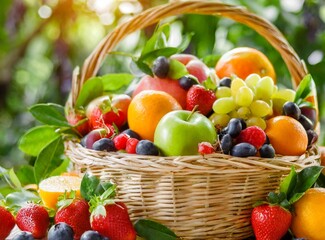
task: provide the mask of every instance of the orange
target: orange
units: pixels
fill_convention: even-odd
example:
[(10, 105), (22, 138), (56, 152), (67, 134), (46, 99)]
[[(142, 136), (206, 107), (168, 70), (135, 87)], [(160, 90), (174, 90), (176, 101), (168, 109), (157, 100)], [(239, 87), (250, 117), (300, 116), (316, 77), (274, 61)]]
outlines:
[(257, 49), (245, 47), (239, 47), (231, 50), (222, 55), (215, 67), (216, 73), (219, 78), (228, 77), (235, 75), (242, 79), (246, 79), (247, 76), (253, 73), (260, 75), (261, 77), (268, 76), (272, 78), (275, 83), (276, 81), (276, 74), (273, 66), (269, 59), (261, 52)]
[(269, 139), (277, 154), (286, 155), (297, 156), (301, 155), (306, 151), (308, 143), (308, 139), (307, 134), (302, 124), (293, 118), (286, 116), (277, 116), (272, 118), (267, 121), (267, 126), (265, 131)]
[(76, 191), (76, 196), (80, 197), (80, 191), (81, 177), (75, 176), (53, 176), (48, 178), (41, 181), (39, 185), (39, 194), (41, 198), (44, 205), (45, 206), (49, 208), (55, 209), (58, 199), (58, 197), (66, 192), (68, 193), (72, 191)]
[(154, 137), (154, 133), (157, 125), (160, 120), (163, 116), (169, 112), (182, 109), (180, 105), (177, 100), (167, 93), (162, 91), (148, 90), (144, 90), (135, 96), (132, 100), (129, 106), (128, 111), (128, 120), (129, 128), (139, 134), (142, 139), (153, 141)]
[(291, 229), (296, 238), (302, 238), (310, 240), (324, 240), (325, 238), (325, 188), (312, 188), (307, 190), (303, 197), (297, 201), (294, 205), (294, 211), (292, 220)]

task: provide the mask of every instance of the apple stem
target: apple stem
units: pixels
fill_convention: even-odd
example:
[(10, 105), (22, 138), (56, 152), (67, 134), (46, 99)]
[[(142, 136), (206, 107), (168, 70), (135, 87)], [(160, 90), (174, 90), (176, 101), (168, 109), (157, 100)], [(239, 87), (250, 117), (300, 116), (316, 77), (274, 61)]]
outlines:
[(190, 121), (189, 120), (192, 116), (194, 113), (195, 111), (196, 113), (197, 108), (198, 110), (199, 105), (195, 105), (195, 106), (192, 110), (190, 115), (187, 117), (186, 121)]

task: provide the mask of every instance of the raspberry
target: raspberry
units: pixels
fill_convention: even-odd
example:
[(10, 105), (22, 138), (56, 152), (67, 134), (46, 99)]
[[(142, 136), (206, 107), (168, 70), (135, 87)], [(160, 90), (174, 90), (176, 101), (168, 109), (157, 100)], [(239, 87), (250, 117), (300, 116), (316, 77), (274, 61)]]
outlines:
[(126, 143), (126, 148), (125, 148), (127, 153), (134, 154), (136, 153), (136, 147), (139, 141), (138, 139), (134, 138), (129, 138)]
[(211, 143), (207, 142), (202, 142), (198, 144), (198, 152), (202, 155), (207, 154), (211, 154), (215, 152), (215, 150)]
[(127, 134), (123, 133), (122, 133), (118, 135), (113, 139), (115, 147), (118, 150), (124, 150), (126, 147), (127, 139), (128, 141), (129, 137)]
[(249, 143), (255, 147), (256, 149), (260, 149), (263, 144), (265, 143), (266, 139), (266, 135), (264, 131), (259, 127), (255, 126), (250, 126), (240, 132), (239, 136), (236, 139), (237, 143), (242, 143), (244, 142)]

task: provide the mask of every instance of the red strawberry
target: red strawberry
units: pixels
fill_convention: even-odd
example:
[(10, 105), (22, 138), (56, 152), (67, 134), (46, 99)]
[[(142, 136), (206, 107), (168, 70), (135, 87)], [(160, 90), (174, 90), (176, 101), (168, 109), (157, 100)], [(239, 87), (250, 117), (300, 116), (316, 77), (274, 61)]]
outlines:
[(285, 235), (289, 228), (291, 223), (292, 217), (291, 213), (287, 210), (278, 205), (272, 205), (264, 204), (254, 208), (251, 215), (251, 221), (255, 236), (257, 240), (279, 240)]
[(25, 231), (32, 233), (33, 237), (36, 238), (42, 238), (46, 236), (50, 221), (48, 212), (47, 211), (43, 206), (37, 204), (31, 203), (30, 203), (25, 206), (21, 208), (18, 212), (16, 216), (16, 223), (20, 230)]
[(98, 231), (102, 235), (109, 238), (111, 240), (136, 240), (136, 233), (132, 223), (129, 217), (128, 211), (126, 205), (121, 202), (115, 202), (97, 206), (91, 215), (91, 226), (93, 230)]
[(198, 111), (200, 112), (204, 115), (206, 115), (211, 112), (214, 101), (215, 103), (216, 98), (215, 93), (211, 90), (206, 89), (202, 86), (198, 85), (194, 85), (188, 90), (187, 94), (186, 103), (186, 109), (192, 111), (197, 104), (198, 106)]
[(10, 233), (13, 228), (14, 228), (15, 224), (15, 220), (12, 214), (4, 207), (0, 206), (0, 217), (1, 221), (0, 228), (0, 240), (4, 240)]
[(87, 119), (85, 115), (79, 112), (70, 111), (66, 117), (69, 124), (73, 126), (80, 134), (82, 136), (86, 135), (90, 130), (89, 120)]
[[(90, 221), (90, 215), (89, 206), (87, 201), (83, 199), (70, 199), (66, 200), (63, 200), (59, 201), (59, 205), (63, 204), (59, 209), (56, 214), (54, 219), (56, 223), (63, 222), (69, 225), (73, 229), (74, 233), (74, 239), (76, 240), (80, 239), (81, 235), (87, 230), (91, 230)], [(72, 200), (72, 202), (70, 201), (68, 200)]]
[(260, 149), (265, 142), (266, 140), (266, 135), (265, 133), (260, 127), (256, 126), (250, 126), (240, 132), (239, 136), (236, 139), (237, 143), (241, 143), (244, 142), (252, 144), (256, 149)]
[(198, 151), (201, 155), (210, 154), (214, 153), (215, 151), (215, 150), (211, 143), (207, 142), (202, 142), (198, 144)]

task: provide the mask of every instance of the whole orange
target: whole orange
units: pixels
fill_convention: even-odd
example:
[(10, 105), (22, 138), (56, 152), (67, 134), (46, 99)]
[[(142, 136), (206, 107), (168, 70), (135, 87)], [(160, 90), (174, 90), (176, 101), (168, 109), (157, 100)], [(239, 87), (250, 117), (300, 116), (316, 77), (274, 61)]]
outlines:
[(302, 198), (299, 199), (294, 205), (294, 211), (292, 220), (291, 229), (296, 238), (302, 238), (310, 240), (324, 240), (325, 238), (325, 188), (311, 188), (305, 192)]
[(153, 141), (154, 137), (154, 133), (157, 125), (160, 120), (163, 116), (169, 112), (182, 109), (180, 105), (177, 100), (167, 93), (162, 91), (148, 90), (142, 91), (133, 98), (129, 106), (128, 111), (128, 120), (129, 128), (139, 134), (142, 139)]
[(293, 118), (286, 116), (277, 116), (272, 118), (267, 121), (267, 126), (265, 131), (269, 139), (277, 154), (286, 155), (297, 156), (301, 155), (306, 151), (308, 143), (308, 139), (307, 134), (302, 124)]
[(239, 47), (231, 50), (223, 54), (216, 64), (215, 70), (217, 75), (220, 79), (224, 77), (230, 77), (231, 75), (235, 75), (242, 79), (246, 79), (247, 76), (253, 73), (260, 75), (261, 77), (268, 76), (272, 78), (275, 83), (276, 81), (276, 74), (273, 66), (269, 59), (260, 51), (256, 49), (252, 48), (244, 47)]

